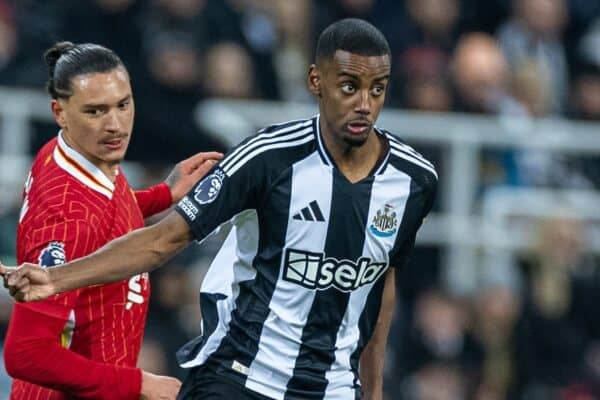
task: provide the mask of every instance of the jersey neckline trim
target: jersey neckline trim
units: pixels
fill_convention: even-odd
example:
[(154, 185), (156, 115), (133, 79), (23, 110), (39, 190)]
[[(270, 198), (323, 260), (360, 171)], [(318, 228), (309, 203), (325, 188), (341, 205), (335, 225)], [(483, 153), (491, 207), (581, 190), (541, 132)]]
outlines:
[(70, 147), (65, 141), (61, 130), (58, 135), (57, 144), (54, 150), (53, 155), (55, 162), (64, 170), (86, 186), (95, 191), (111, 199), (116, 186), (98, 167), (93, 164), (77, 151)]

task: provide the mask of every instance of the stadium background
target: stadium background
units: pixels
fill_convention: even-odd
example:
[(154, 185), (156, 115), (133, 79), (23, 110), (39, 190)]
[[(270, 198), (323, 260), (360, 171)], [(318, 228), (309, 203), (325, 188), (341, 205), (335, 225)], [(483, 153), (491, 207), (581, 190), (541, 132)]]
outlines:
[[(53, 0), (0, 0), (0, 259), (8, 264), (14, 261), (14, 236), (22, 186), (32, 154), (56, 132), (42, 88), (47, 76), (40, 54), (56, 40), (101, 43), (117, 51), (131, 71), (137, 110), (135, 132), (124, 169), (136, 188), (164, 179), (172, 163), (199, 150), (224, 149), (264, 124), (315, 114), (316, 108), (305, 87), (305, 75), (319, 31), (338, 18), (354, 16), (370, 20), (386, 34), (393, 52), (392, 83), (379, 125), (399, 134), (436, 164), (442, 182), (437, 202), (421, 233), (411, 264), (398, 275), (399, 298), (387, 356), (385, 390), (388, 400), (600, 399), (600, 181), (600, 123), (600, 78), (600, 0)], [(193, 246), (152, 275), (153, 295), (140, 364), (149, 371), (183, 376), (174, 359), (175, 349), (199, 332), (198, 286), (223, 234), (211, 237), (203, 246)], [(2, 290), (0, 297), (0, 342), (4, 336), (12, 302)], [(2, 366), (0, 370), (0, 399), (5, 400), (11, 384)]]

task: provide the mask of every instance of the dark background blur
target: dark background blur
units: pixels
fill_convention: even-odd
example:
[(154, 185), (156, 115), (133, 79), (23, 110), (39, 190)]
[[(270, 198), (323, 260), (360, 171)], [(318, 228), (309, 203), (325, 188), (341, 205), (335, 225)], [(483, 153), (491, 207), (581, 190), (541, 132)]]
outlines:
[[(421, 237), (410, 265), (398, 274), (399, 297), (387, 355), (385, 389), (388, 400), (600, 399), (600, 193), (600, 0), (53, 0), (0, 0), (0, 171), (0, 254), (4, 263), (14, 260), (14, 238), (22, 185), (32, 155), (58, 131), (49, 116), (48, 99), (40, 93), (47, 78), (41, 53), (56, 41), (95, 42), (113, 49), (120, 55), (131, 73), (136, 105), (135, 132), (124, 169), (136, 188), (161, 181), (175, 162), (200, 150), (227, 150), (239, 135), (198, 122), (199, 104), (208, 99), (236, 99), (243, 105), (255, 105), (257, 100), (276, 101), (259, 113), (273, 124), (287, 118), (278, 113), (282, 104), (314, 103), (306, 89), (305, 76), (319, 31), (341, 17), (361, 17), (383, 30), (392, 48), (392, 81), (386, 106), (402, 123), (384, 127), (401, 134), (401, 129), (424, 132), (416, 147), (435, 163), (445, 185)], [(152, 275), (153, 293), (140, 365), (149, 371), (184, 377), (173, 356), (178, 347), (199, 333), (198, 289), (203, 275), (222, 239), (222, 234), (189, 249)], [(0, 292), (0, 342), (4, 336), (13, 301)], [(7, 399), (11, 381), (0, 367), (0, 400)]]

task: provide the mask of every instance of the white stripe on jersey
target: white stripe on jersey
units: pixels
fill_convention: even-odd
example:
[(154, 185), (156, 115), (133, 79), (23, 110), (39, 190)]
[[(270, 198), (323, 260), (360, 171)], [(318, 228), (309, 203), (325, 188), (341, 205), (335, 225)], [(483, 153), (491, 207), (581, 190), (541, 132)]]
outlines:
[[(264, 324), (256, 356), (250, 367), (250, 374), (245, 385), (250, 389), (275, 399), (282, 399), (289, 381), (293, 375), (294, 367), (302, 342), (303, 330), (310, 312), (316, 291), (303, 289), (296, 284), (282, 279), (285, 257), (282, 257), (282, 264), (279, 277), (269, 305), (270, 312)], [(331, 169), (323, 164), (317, 151), (293, 165), (291, 194), (286, 241), (286, 247), (302, 250), (324, 251), (328, 228), (328, 223), (331, 207), (333, 179)], [(310, 221), (294, 220), (292, 216), (313, 201), (317, 201), (326, 221)], [(319, 190), (313, 190), (315, 182), (319, 182)]]
[[(354, 378), (353, 374), (349, 372), (351, 368), (350, 359), (357, 346), (360, 335), (359, 324), (361, 313), (356, 310), (363, 310), (369, 293), (375, 283), (374, 281), (351, 292), (346, 311), (338, 332), (335, 346), (337, 350), (335, 354), (335, 360), (325, 377), (329, 383), (326, 390), (325, 399), (350, 399), (354, 398), (353, 382)], [(369, 228), (378, 211), (383, 209), (393, 199), (401, 199), (399, 203), (391, 204), (394, 208), (399, 227), (410, 194), (411, 178), (406, 174), (389, 165), (385, 175), (376, 176), (372, 185), (367, 223), (365, 227), (365, 238), (362, 255), (366, 257), (374, 257), (379, 260), (389, 261), (387, 249), (392, 248), (397, 236), (397, 232), (387, 238), (375, 237)], [(384, 274), (380, 279), (386, 279)]]
[(420, 166), (425, 169), (431, 172), (436, 178), (437, 180), (438, 176), (437, 173), (434, 168), (429, 165), (410, 155), (401, 151), (399, 151), (392, 146), (391, 151), (392, 154), (400, 158), (402, 158), (415, 164)]
[(258, 225), (256, 211), (252, 210), (240, 214), (233, 219), (233, 226), (225, 241), (212, 262), (202, 282), (201, 292), (214, 294), (221, 293), (228, 297), (217, 302), (218, 324), (213, 333), (208, 337), (200, 352), (192, 359), (180, 365), (183, 368), (189, 368), (202, 364), (217, 349), (229, 330), (229, 325), (231, 318), (231, 314), (236, 305), (236, 301), (239, 294), (239, 283), (254, 279), (256, 275), (256, 271), (252, 265), (253, 260), (257, 253), (258, 247)]
[(272, 142), (273, 141), (267, 139), (275, 139), (275, 141), (284, 140), (292, 137), (288, 135), (283, 135), (289, 132), (293, 133), (299, 129), (312, 126), (312, 119), (301, 123), (290, 126), (268, 133), (263, 133), (259, 134), (255, 137), (236, 149), (224, 159), (221, 163), (222, 168), (227, 168), (234, 163), (245, 153), (258, 146)]
[[(263, 143), (262, 145), (246, 155), (243, 159), (234, 164), (228, 164), (227, 167), (223, 167), (223, 169), (228, 176), (231, 176), (253, 158), (266, 151), (281, 148), (291, 147), (307, 143), (314, 140), (314, 135), (311, 128), (307, 128), (288, 137), (283, 137), (275, 139), (270, 139), (270, 144)], [(292, 141), (281, 141), (289, 138), (296, 137), (301, 134), (306, 135)]]
[(403, 143), (393, 136), (388, 134), (386, 136), (389, 140), (393, 147), (414, 156), (432, 167), (435, 167), (432, 163), (411, 147)]

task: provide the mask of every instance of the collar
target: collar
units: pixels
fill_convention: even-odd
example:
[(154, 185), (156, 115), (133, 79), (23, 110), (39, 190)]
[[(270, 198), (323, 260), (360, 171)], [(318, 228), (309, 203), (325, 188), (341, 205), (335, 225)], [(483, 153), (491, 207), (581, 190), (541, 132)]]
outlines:
[(57, 143), (53, 153), (53, 157), (58, 166), (64, 170), (86, 186), (95, 191), (111, 199), (116, 186), (101, 170), (73, 148), (69, 147), (65, 141), (61, 130), (59, 131)]
[[(332, 156), (331, 156), (324, 143), (320, 129), (320, 113), (313, 118), (314, 124), (314, 130), (317, 140), (317, 149), (322, 160), (326, 165), (333, 168), (337, 168)], [(373, 130), (378, 135), (387, 143), (388, 143), (385, 155), (378, 160), (370, 175), (378, 175), (384, 172), (390, 156), (390, 147), (389, 142), (385, 134), (376, 127), (374, 126)]]

